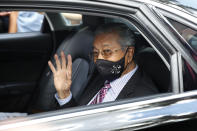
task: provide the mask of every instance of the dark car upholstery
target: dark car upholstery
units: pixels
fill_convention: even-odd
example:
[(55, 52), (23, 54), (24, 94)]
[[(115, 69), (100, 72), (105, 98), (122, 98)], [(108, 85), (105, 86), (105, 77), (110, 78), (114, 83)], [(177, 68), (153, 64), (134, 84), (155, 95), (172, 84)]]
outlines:
[[(66, 38), (58, 48), (56, 52), (60, 57), (60, 51), (64, 51), (65, 54), (71, 54), (73, 63), (72, 70), (73, 70), (72, 75), (72, 84), (71, 89), (73, 97), (77, 100), (82, 92), (85, 85), (84, 85), (88, 78), (89, 64), (90, 63), (89, 59), (89, 55), (92, 48), (93, 38), (93, 33), (86, 28), (83, 28), (75, 34), (70, 36)], [(47, 66), (44, 72), (40, 81), (32, 103), (31, 104), (29, 110), (44, 111), (50, 110), (55, 108), (55, 100), (56, 102), (54, 95), (56, 92), (53, 82), (53, 75), (48, 66)], [(55, 63), (53, 56), (51, 59), (53, 64), (54, 63)]]
[[(89, 66), (93, 64), (92, 63), (89, 58), (90, 51), (92, 50), (92, 45), (94, 37), (92, 31), (94, 31), (98, 25), (103, 24), (104, 20), (102, 17), (98, 17), (86, 15), (83, 15), (83, 24), (79, 27), (79, 31), (65, 38), (65, 40), (61, 43), (56, 52), (60, 57), (60, 51), (64, 51), (65, 54), (71, 54), (73, 63), (72, 66), (72, 81), (71, 90), (73, 97), (77, 102), (86, 85), (90, 76), (90, 70), (92, 71), (93, 66)], [(32, 100), (29, 105), (28, 112), (32, 113), (33, 112), (48, 111), (46, 110), (54, 109), (56, 101), (54, 95), (56, 92), (53, 82), (53, 75), (48, 66), (49, 65), (47, 65), (39, 83), (38, 87), (34, 94), (35, 94), (32, 99)], [(55, 62), (53, 56), (51, 58), (53, 65)]]
[(137, 63), (142, 69), (153, 81), (159, 91), (159, 92), (163, 93), (171, 91), (170, 78), (170, 72), (167, 67), (159, 56), (153, 48), (151, 47), (150, 46), (146, 40), (145, 40), (141, 35), (136, 37), (136, 54), (135, 59)]

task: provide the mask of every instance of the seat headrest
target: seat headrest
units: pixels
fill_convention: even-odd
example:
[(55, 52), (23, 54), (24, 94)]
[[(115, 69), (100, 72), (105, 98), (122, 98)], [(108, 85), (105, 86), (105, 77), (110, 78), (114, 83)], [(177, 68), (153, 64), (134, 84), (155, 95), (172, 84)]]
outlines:
[(84, 59), (88, 61), (90, 60), (89, 57), (89, 55), (92, 49), (92, 45), (94, 40), (94, 37), (93, 32), (92, 32), (86, 28), (83, 28), (83, 29), (79, 31), (72, 36), (64, 40), (60, 46), (59, 47), (57, 51), (58, 56), (62, 50), (63, 52), (64, 50), (65, 55), (71, 54), (72, 58), (73, 61), (78, 58), (80, 58)]
[(147, 76), (148, 74), (160, 92), (168, 92), (170, 87), (170, 72), (162, 60), (154, 50), (153, 48), (149, 47), (148, 47), (138, 52), (138, 54), (136, 56), (136, 62), (144, 72), (146, 72)]
[(105, 20), (103, 17), (95, 16), (87, 15), (83, 15), (82, 19), (83, 23), (83, 26), (88, 26), (93, 29), (95, 29), (99, 26), (97, 25), (101, 25), (104, 24)]

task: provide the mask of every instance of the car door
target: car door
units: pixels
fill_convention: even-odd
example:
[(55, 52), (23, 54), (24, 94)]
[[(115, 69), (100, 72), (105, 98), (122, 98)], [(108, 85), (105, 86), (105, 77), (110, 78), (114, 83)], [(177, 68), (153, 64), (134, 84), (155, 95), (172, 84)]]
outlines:
[[(74, 1), (50, 1), (49, 4), (45, 1), (39, 5), (49, 9), (54, 10), (58, 9), (64, 11), (64, 9), (70, 9), (70, 11), (81, 12), (85, 12), (94, 15), (104, 16), (108, 16), (125, 19), (130, 26), (131, 23), (135, 25), (139, 31), (149, 42), (149, 43), (156, 51), (160, 56), (170, 70), (171, 75), (172, 87), (172, 92), (158, 95), (154, 96), (146, 97), (135, 99), (129, 99), (121, 101), (90, 106), (85, 106), (78, 108), (73, 108), (69, 110), (61, 110), (39, 114), (31, 115), (25, 118), (19, 120), (20, 124), (13, 120), (13, 124), (9, 124), (1, 123), (1, 130), (13, 128), (17, 130), (18, 129), (30, 129), (63, 130), (122, 130), (135, 130), (157, 125), (167, 122), (174, 121), (173, 117), (166, 117), (169, 116), (178, 116), (175, 118), (181, 119), (181, 115), (184, 114), (191, 105), (188, 101), (190, 98), (190, 94), (181, 95), (177, 94), (180, 93), (179, 87), (180, 81), (178, 76), (179, 72), (178, 60), (177, 59), (178, 53), (171, 44), (178, 42), (174, 40), (174, 35), (167, 30), (157, 14), (156, 14), (145, 4), (140, 2), (134, 1), (129, 2), (124, 0), (118, 3), (114, 1), (87, 1), (81, 1), (76, 0)], [(177, 113), (177, 108), (179, 109), (183, 103), (187, 103), (186, 108), (180, 108), (184, 109)], [(32, 7), (37, 7), (38, 3), (34, 3)], [(23, 1), (23, 4), (28, 4)], [(62, 9), (63, 5), (66, 7)], [(88, 6), (88, 11), (86, 10)]]
[(47, 61), (49, 58), (51, 51), (52, 53), (52, 48), (53, 44), (47, 20), (44, 18), (42, 25), (42, 30), (35, 32), (13, 33), (12, 34), (6, 33), (1, 33), (0, 36), (0, 112), (4, 111), (5, 112), (20, 111), (20, 112), (24, 111), (27, 106), (28, 106), (28, 102), (32, 95), (38, 82), (43, 69), (47, 65)]

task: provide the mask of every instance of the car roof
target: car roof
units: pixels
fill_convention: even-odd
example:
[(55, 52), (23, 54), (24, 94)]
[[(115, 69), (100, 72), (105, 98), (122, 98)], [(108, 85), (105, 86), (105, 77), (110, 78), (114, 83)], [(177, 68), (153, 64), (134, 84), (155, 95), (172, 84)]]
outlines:
[(166, 6), (180, 10), (181, 10), (190, 14), (197, 17), (197, 4), (196, 0), (134, 0), (137, 1), (142, 2), (144, 3), (153, 5), (157, 7), (162, 8), (162, 6)]
[(146, 3), (150, 3), (153, 4), (151, 3), (156, 2), (164, 4), (168, 4), (170, 6), (175, 6), (175, 5), (182, 8), (191, 8), (197, 10), (197, 5), (196, 0), (135, 0), (138, 1)]
[[(155, 7), (157, 7), (161, 9), (169, 11), (170, 9), (170, 13), (172, 10), (174, 14), (177, 14), (176, 11), (184, 12), (185, 13), (192, 16), (197, 18), (197, 4), (196, 0), (124, 0), (120, 1), (108, 0), (97, 0), (94, 2), (101, 2), (122, 5), (128, 6), (129, 5), (129, 1), (131, 2), (135, 2), (144, 4), (153, 5)], [(78, 0), (80, 1), (82, 0)]]

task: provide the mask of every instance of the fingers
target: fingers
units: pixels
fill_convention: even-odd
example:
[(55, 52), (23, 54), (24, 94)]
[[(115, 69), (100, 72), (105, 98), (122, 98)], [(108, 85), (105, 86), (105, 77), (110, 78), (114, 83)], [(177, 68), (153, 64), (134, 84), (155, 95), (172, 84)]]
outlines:
[(70, 79), (71, 79), (72, 75), (72, 59), (71, 55), (68, 55), (67, 58), (68, 62), (67, 67), (67, 78)]
[(50, 68), (54, 75), (56, 72), (55, 67), (53, 65), (51, 61), (48, 61), (48, 64)]
[(70, 54), (67, 56), (67, 58), (68, 62), (67, 67), (68, 70), (72, 70), (72, 58)]
[(62, 68), (65, 69), (66, 69), (66, 60), (65, 55), (63, 51), (61, 51), (61, 55), (62, 63)]
[(57, 55), (56, 53), (54, 56), (54, 58), (56, 62), (57, 71), (58, 70), (62, 69), (61, 68), (61, 65)]
[(54, 55), (55, 63), (56, 61), (56, 68), (57, 66), (56, 70), (54, 66), (51, 62), (51, 61), (48, 62), (49, 66), (53, 73), (54, 73), (59, 70), (63, 69), (67, 70), (68, 73), (67, 73), (70, 77), (72, 73), (72, 59), (71, 55), (68, 55), (67, 58), (67, 62), (66, 59), (65, 55), (63, 51), (61, 51), (61, 58), (62, 62), (61, 64), (57, 54)]

